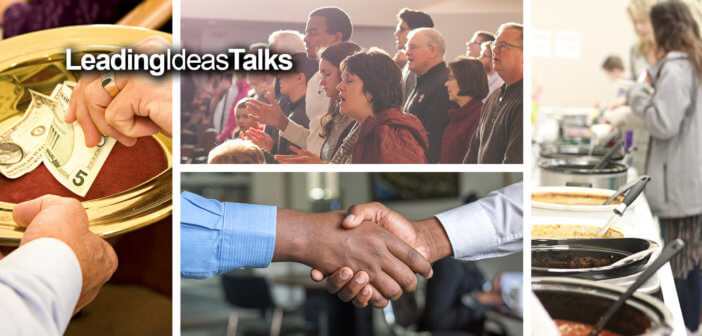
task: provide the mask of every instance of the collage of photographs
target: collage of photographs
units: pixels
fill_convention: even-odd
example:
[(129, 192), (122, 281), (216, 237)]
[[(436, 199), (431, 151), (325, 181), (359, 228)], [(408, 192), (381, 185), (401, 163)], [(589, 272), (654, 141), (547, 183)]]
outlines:
[(702, 101), (702, 26), (702, 0), (595, 0), (584, 2), (553, 0), (266, 0), (0, 0), (0, 335), (359, 336), (617, 336), (621, 335), (702, 336)]

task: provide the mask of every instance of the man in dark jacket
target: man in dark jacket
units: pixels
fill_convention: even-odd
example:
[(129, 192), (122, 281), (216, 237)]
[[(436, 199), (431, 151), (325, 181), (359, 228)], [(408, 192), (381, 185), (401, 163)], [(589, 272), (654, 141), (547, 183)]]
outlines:
[(410, 31), (419, 28), (433, 28), (434, 24), (432, 18), (427, 14), (423, 12), (414, 10), (407, 8), (403, 8), (397, 15), (398, 23), (395, 30), (394, 35), (396, 39), (396, 43), (397, 51), (394, 57), (396, 64), (401, 68), (403, 77), (403, 93), (405, 98), (407, 98), (416, 85), (416, 75), (408, 69), (407, 64), (406, 48)]
[(432, 28), (421, 28), (411, 31), (408, 40), (406, 53), (410, 70), (418, 76), (416, 86), (405, 100), (403, 108), (406, 112), (413, 114), (420, 120), (426, 129), (429, 142), (429, 147), (426, 156), (429, 163), (438, 163), (441, 153), (441, 143), (444, 131), (449, 122), (448, 111), (453, 104), (449, 99), (447, 90), (444, 84), (447, 80), (449, 72), (443, 59), (445, 51), (445, 40), (439, 32)]
[(494, 69), (505, 82), (499, 90), (495, 90), (488, 98), (481, 112), (481, 119), (478, 128), (471, 141), (464, 163), (510, 163), (521, 164), (523, 160), (523, 25), (515, 23), (506, 23), (499, 28), (497, 39), (492, 44)]

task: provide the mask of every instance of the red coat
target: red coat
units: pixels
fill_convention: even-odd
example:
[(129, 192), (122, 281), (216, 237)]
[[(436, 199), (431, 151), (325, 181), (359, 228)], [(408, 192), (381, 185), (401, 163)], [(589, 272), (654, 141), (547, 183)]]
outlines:
[(420, 121), (415, 116), (394, 108), (390, 108), (370, 117), (361, 125), (360, 132), (352, 154), (352, 163), (426, 163), (425, 151), (428, 147), (428, 140), (426, 132)]
[(471, 139), (477, 128), (480, 120), (481, 110), (484, 103), (479, 99), (473, 99), (462, 107), (456, 107), (451, 109), (448, 113), (450, 121), (445, 130), (442, 139), (440, 163), (462, 163), (470, 144)]

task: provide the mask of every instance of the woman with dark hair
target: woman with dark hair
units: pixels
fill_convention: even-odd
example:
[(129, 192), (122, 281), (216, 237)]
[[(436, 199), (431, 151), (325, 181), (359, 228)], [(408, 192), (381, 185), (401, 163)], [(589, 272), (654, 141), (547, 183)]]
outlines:
[(334, 155), (349, 132), (355, 123), (353, 119), (339, 113), (339, 105), (338, 92), (336, 87), (341, 81), (340, 69), (339, 68), (342, 61), (346, 58), (361, 50), (360, 46), (351, 42), (342, 42), (323, 49), (320, 55), (319, 70), (322, 76), (321, 85), (325, 90), (326, 96), (331, 98), (328, 112), (321, 118), (322, 128), (320, 136), (326, 139), (322, 146), (320, 158), (324, 161), (331, 161)]
[(321, 50), (319, 58), (319, 71), (322, 77), (320, 85), (324, 88), (326, 96), (330, 98), (329, 108), (327, 112), (321, 119), (322, 128), (319, 136), (325, 139), (321, 149), (320, 156), (306, 150), (294, 150), (299, 154), (291, 155), (279, 155), (275, 157), (280, 163), (298, 164), (301, 163), (326, 163), (331, 162), (335, 154), (338, 150), (344, 140), (356, 123), (354, 119), (339, 113), (339, 105), (338, 92), (336, 87), (341, 80), (340, 70), (339, 68), (342, 61), (347, 57), (361, 50), (360, 46), (352, 42), (341, 42)]
[(645, 191), (653, 213), (660, 218), (662, 235), (665, 242), (681, 237), (686, 243), (687, 247), (670, 262), (673, 272), (686, 326), (693, 332), (698, 328), (700, 321), (700, 264), (702, 260), (702, 151), (702, 90), (699, 84), (702, 77), (702, 43), (698, 26), (685, 3), (678, 1), (666, 1), (657, 4), (651, 8), (650, 15), (655, 37), (657, 62), (648, 69), (647, 81), (656, 89), (654, 94), (646, 84), (636, 84), (630, 88), (627, 98), (632, 111), (641, 118), (651, 138), (647, 159), (647, 175), (651, 176), (651, 181)]
[[(381, 51), (372, 49), (367, 51), (357, 53), (341, 62), (341, 81), (336, 88), (338, 90), (339, 108), (341, 115), (352, 118), (355, 123), (334, 154), (330, 162), (323, 161), (311, 152), (304, 150), (295, 150), (299, 155), (275, 156), (280, 163), (426, 163), (425, 151), (428, 147), (428, 141), (424, 127), (417, 118), (400, 110), (403, 97), (400, 71), (390, 56)], [(325, 85), (327, 92), (332, 89)]]
[(351, 163), (426, 163), (425, 151), (428, 147), (428, 140), (425, 129), (419, 120), (411, 114), (403, 113), (400, 108), (403, 100), (401, 72), (390, 56), (380, 50), (370, 50), (357, 53), (345, 59), (342, 63), (342, 82), (338, 85), (340, 113), (351, 117), (361, 125), (351, 136), (357, 137), (351, 156)]
[(461, 163), (467, 152), (470, 141), (480, 121), (480, 114), (483, 104), (482, 100), (489, 92), (486, 74), (482, 63), (479, 59), (471, 57), (459, 57), (448, 64), (449, 72), (448, 80), (445, 82), (450, 100), (457, 104), (448, 113), (450, 121), (445, 130), (442, 139), (440, 163)]

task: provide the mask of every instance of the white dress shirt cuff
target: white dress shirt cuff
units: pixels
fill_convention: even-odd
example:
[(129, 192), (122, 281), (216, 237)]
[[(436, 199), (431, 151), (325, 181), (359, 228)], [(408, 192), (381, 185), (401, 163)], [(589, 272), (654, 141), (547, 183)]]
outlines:
[(502, 256), (522, 250), (523, 232), (523, 206), (522, 201), (523, 183), (519, 182), (499, 190), (493, 191), (486, 196), (474, 202), (436, 215), (436, 217), (441, 223), (451, 243), (454, 257), (466, 260), (475, 260)]
[(441, 223), (448, 237), (451, 244), (454, 257), (465, 260), (476, 260), (491, 257), (491, 253), (498, 244), (495, 228), (492, 224), (490, 218), (479, 202), (474, 202), (436, 215), (436, 217)]
[[(5, 307), (10, 316), (17, 316), (18, 320), (5, 322), (16, 323), (17, 330), (28, 330), (39, 326), (21, 325), (27, 323), (36, 323), (43, 324), (41, 329), (50, 330), (52, 325), (58, 328), (58, 332), (62, 334), (65, 330), (72, 316), (81, 292), (82, 284), (82, 275), (79, 261), (70, 247), (60, 240), (53, 238), (41, 238), (32, 241), (20, 247), (0, 260), (0, 290), (4, 287), (11, 289), (12, 293), (16, 293), (16, 297), (3, 297), (1, 301), (13, 302), (12, 307)], [(23, 314), (25, 309), (28, 314)]]

